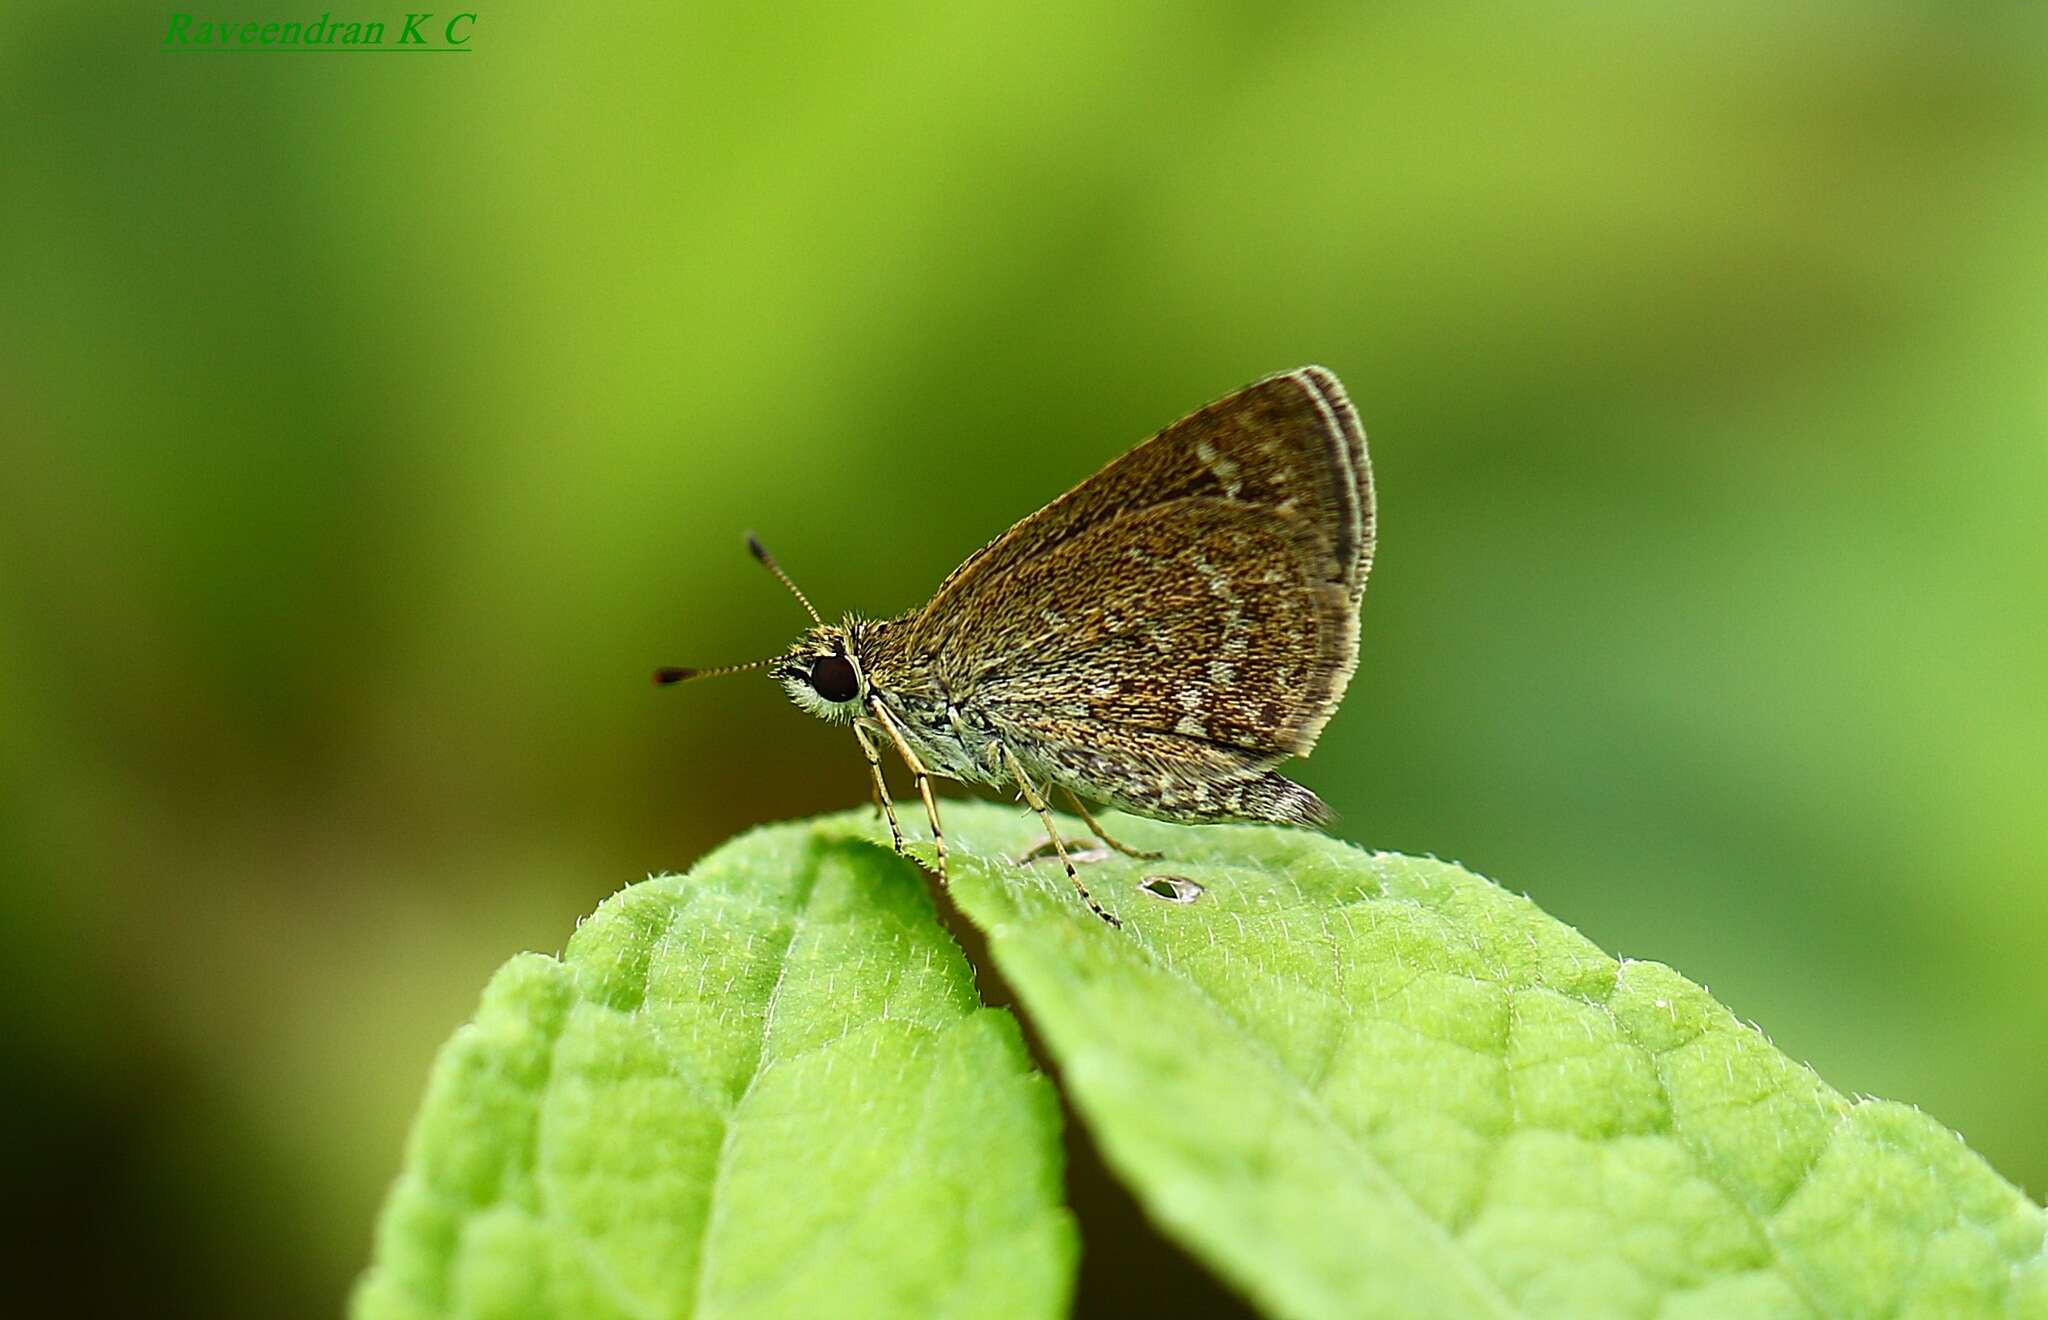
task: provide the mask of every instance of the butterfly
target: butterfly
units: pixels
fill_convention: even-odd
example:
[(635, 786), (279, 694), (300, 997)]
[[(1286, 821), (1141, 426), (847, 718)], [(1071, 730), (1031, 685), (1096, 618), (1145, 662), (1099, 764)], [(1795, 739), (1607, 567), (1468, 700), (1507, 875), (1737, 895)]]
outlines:
[(983, 546), (948, 576), (923, 608), (895, 618), (826, 622), (756, 538), (748, 548), (795, 595), (815, 624), (781, 654), (740, 666), (655, 671), (659, 683), (766, 668), (802, 710), (853, 729), (899, 854), (905, 842), (881, 764), (887, 745), (911, 772), (932, 832), (939, 876), (946, 879), (946, 849), (934, 777), (1016, 791), (1040, 818), (1074, 888), (1097, 917), (1121, 925), (1089, 892), (1050, 814), (1049, 797), (1063, 793), (1106, 847), (1145, 857), (1104, 830), (1087, 803), (1177, 823), (1244, 821), (1323, 827), (1332, 817), (1317, 795), (1273, 770), (1285, 759), (1310, 754), (1358, 665), (1360, 606), (1375, 548), (1375, 498), (1365, 436), (1341, 383), (1325, 368), (1310, 366), (1265, 378), (1183, 417)]

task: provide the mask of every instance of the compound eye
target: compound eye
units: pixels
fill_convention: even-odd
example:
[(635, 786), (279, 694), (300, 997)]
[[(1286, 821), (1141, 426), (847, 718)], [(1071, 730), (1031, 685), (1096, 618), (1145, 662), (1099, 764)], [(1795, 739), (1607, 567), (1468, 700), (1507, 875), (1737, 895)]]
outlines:
[(843, 703), (853, 700), (858, 694), (858, 681), (854, 667), (849, 660), (841, 656), (827, 656), (816, 661), (810, 671), (808, 681), (821, 698), (831, 703)]

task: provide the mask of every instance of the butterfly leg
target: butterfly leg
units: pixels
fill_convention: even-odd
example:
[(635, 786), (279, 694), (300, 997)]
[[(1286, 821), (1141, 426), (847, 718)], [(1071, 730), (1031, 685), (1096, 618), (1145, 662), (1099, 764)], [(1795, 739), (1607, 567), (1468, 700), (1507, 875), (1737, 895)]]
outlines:
[(1038, 814), (1047, 831), (1049, 840), (1060, 859), (1071, 882), (1088, 908), (1096, 915), (1113, 927), (1121, 927), (1121, 921), (1098, 904), (1080, 878), (1054, 823), (1047, 805), (1039, 795), (1013, 752), (1005, 744), (1004, 755), (1028, 805)]
[(1165, 855), (1161, 852), (1136, 848), (1121, 841), (1108, 833), (1092, 814), (1084, 802), (1070, 790), (1065, 790), (1068, 798), (1095, 837), (1107, 847), (1128, 856), (1143, 860), (1159, 860)]
[(878, 812), (886, 818), (896, 852), (901, 855), (905, 849), (905, 843), (883, 773), (879, 751), (866, 731), (856, 724), (854, 732), (871, 772), (871, 787)]
[(905, 739), (894, 721), (878, 699), (870, 699), (870, 709), (893, 744), (899, 755), (913, 775), (924, 805), (933, 834), (937, 872), (942, 885), (948, 883), (947, 852), (938, 810), (930, 782), (931, 777), (927, 769)]

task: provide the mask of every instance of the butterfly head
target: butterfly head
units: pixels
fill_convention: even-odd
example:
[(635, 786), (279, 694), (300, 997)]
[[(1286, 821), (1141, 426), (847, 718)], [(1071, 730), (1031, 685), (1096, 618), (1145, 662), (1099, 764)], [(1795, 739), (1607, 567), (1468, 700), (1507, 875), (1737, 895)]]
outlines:
[(858, 652), (856, 630), (863, 626), (851, 618), (843, 625), (827, 624), (757, 539), (749, 535), (747, 542), (751, 553), (789, 589), (813, 620), (813, 626), (780, 656), (710, 669), (667, 667), (655, 671), (654, 682), (662, 685), (765, 668), (780, 682), (796, 705), (814, 715), (833, 722), (849, 722), (860, 712), (869, 690)]
[(821, 623), (807, 631), (787, 652), (773, 662), (769, 673), (781, 683), (793, 702), (807, 712), (832, 722), (848, 722), (860, 712), (868, 687), (848, 627)]

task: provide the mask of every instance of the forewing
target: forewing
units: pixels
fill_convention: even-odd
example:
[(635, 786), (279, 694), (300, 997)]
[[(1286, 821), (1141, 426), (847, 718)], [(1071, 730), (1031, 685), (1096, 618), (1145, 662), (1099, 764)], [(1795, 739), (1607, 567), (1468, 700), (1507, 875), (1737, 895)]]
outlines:
[(1002, 597), (955, 620), (956, 644), (939, 663), (949, 689), (991, 716), (1018, 726), (1065, 720), (1197, 738), (1278, 757), (1292, 752), (1299, 702), (1325, 665), (1324, 633), (1342, 627), (1345, 601), (1340, 588), (1315, 582), (1278, 521), (1254, 509), (1195, 498), (1157, 506), (1083, 533), (1010, 570)]
[(1065, 495), (1022, 520), (970, 557), (945, 580), (918, 621), (926, 631), (941, 630), (952, 606), (963, 596), (987, 589), (1009, 569), (1118, 516), (1185, 499), (1206, 498), (1266, 508), (1299, 524), (1299, 534), (1317, 542), (1320, 574), (1344, 585), (1356, 599), (1370, 565), (1374, 534), (1373, 490), (1362, 430), (1340, 382), (1326, 369), (1311, 366), (1265, 379), (1191, 413), (1112, 462)]
[[(963, 646), (953, 654), (987, 657), (970, 672), (942, 664), (948, 689), (960, 694), (969, 719), (993, 730), (1037, 779), (1132, 811), (1181, 819), (1269, 819), (1314, 824), (1326, 818), (1320, 801), (1267, 769), (1299, 747), (1311, 709), (1301, 697), (1329, 678), (1328, 636), (1347, 627), (1353, 612), (1340, 584), (1316, 581), (1281, 522), (1260, 510), (1197, 498), (1155, 507), (1088, 531), (1013, 569), (1004, 609), (964, 620)], [(1089, 589), (1106, 572), (1114, 587)]]
[(1371, 481), (1361, 431), (1336, 379), (1319, 368), (1306, 368), (1260, 382), (1183, 418), (999, 538), (955, 571), (912, 625), (908, 646), (938, 667), (952, 693), (1028, 736), (1055, 736), (1114, 751), (1118, 730), (1192, 740), (1227, 750), (1233, 764), (1262, 767), (1311, 750), (1357, 663), (1357, 607), (1373, 545)]
[(1340, 433), (1350, 465), (1352, 479), (1357, 495), (1359, 527), (1347, 582), (1355, 599), (1361, 596), (1371, 565), (1376, 542), (1376, 507), (1370, 460), (1362, 425), (1343, 387), (1334, 374), (1318, 366), (1307, 366), (1290, 374), (1315, 393)]

